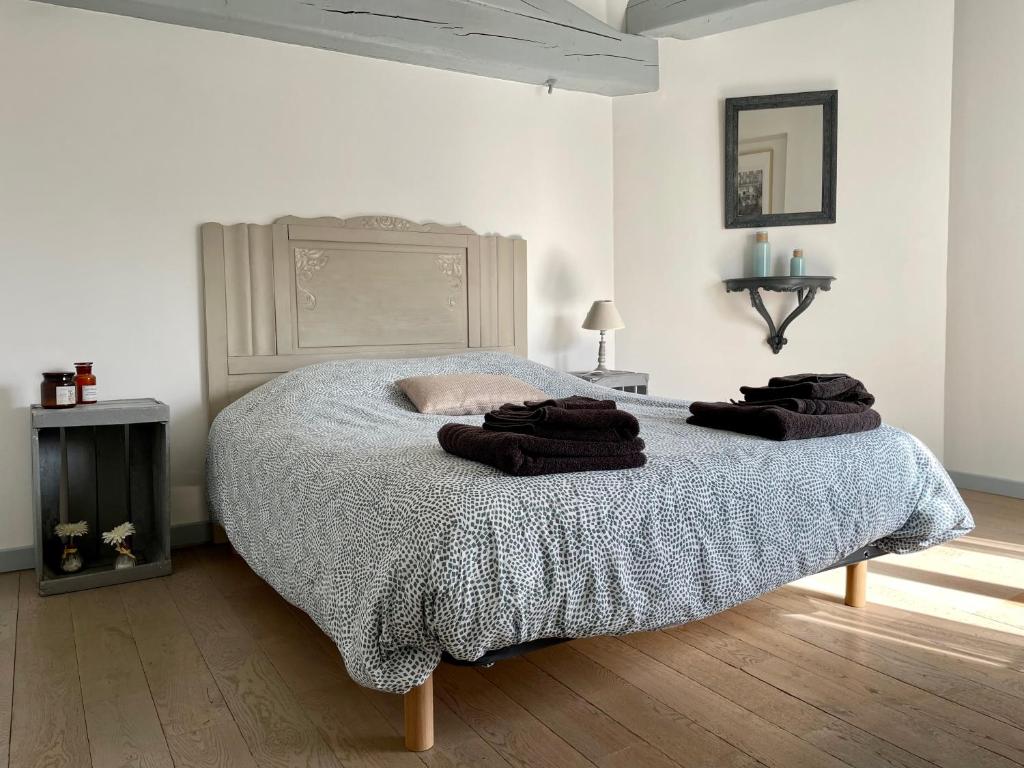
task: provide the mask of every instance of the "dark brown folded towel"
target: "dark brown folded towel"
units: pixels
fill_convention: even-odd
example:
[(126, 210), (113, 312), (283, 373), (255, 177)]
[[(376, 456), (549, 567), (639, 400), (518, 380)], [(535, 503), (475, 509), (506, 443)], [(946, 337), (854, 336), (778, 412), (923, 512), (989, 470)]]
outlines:
[(767, 387), (739, 387), (747, 402), (758, 402), (788, 398), (819, 400), (830, 400), (862, 403), (870, 407), (876, 402), (874, 396), (866, 390), (862, 382), (845, 374), (800, 374), (770, 378)]
[(545, 407), (575, 410), (591, 409), (604, 410), (616, 409), (616, 402), (612, 400), (599, 400), (589, 397), (577, 395), (563, 398), (538, 401), (526, 401), (523, 405), (511, 404), (504, 404), (500, 410), (530, 411)]
[(826, 437), (872, 430), (880, 426), (881, 418), (877, 412), (870, 409), (854, 413), (835, 413), (819, 415), (798, 412), (777, 406), (752, 403), (709, 403), (695, 402), (690, 405), (691, 416), (687, 420), (690, 424), (717, 429), (733, 431), (780, 441)]
[(774, 406), (798, 413), (813, 415), (827, 415), (859, 413), (869, 410), (870, 406), (864, 403), (853, 401), (803, 399), (797, 398), (782, 398), (775, 400), (768, 400), (756, 402), (731, 401), (733, 404), (746, 407)]
[(443, 450), (460, 457), (484, 463), (513, 475), (524, 476), (587, 471), (627, 469), (643, 466), (646, 462), (643, 439), (637, 438), (627, 441), (602, 443), (556, 440), (518, 433), (489, 431), (481, 427), (461, 424), (446, 424), (438, 431), (438, 438)]
[(615, 409), (595, 409), (591, 408), (571, 409), (547, 406), (531, 410), (509, 410), (501, 409), (485, 414), (483, 428), (494, 431), (515, 432), (560, 440), (596, 442), (610, 442), (633, 439), (639, 435), (640, 427), (636, 417), (627, 412)]

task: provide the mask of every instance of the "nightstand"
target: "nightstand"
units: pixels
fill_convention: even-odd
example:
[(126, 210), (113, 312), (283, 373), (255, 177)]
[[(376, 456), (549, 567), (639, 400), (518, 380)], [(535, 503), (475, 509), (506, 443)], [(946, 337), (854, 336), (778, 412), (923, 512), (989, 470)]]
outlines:
[[(171, 574), (168, 481), (168, 405), (153, 399), (107, 401), (65, 409), (31, 408), (31, 434), (34, 493), (35, 563), (40, 593), (44, 596)], [(60, 571), (61, 541), (54, 536), (55, 523), (80, 520), (87, 522), (89, 531), (76, 543), (86, 566), (72, 574)], [(138, 563), (132, 568), (114, 569), (115, 550), (101, 541), (101, 533), (124, 521), (131, 521), (137, 529), (130, 542)]]
[(572, 375), (594, 384), (622, 391), (647, 395), (648, 391), (649, 374), (639, 372), (612, 370), (605, 371), (571, 372)]

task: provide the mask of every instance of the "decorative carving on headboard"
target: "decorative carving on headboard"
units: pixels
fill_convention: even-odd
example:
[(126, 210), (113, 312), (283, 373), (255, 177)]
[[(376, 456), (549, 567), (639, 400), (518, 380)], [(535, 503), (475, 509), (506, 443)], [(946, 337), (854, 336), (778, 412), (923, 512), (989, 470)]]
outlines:
[[(461, 256), (453, 254), (443, 254), (437, 256), (436, 260), (441, 273), (448, 277), (450, 287), (454, 290), (459, 290), (463, 287), (464, 269), (463, 260)], [(457, 294), (452, 294), (448, 295), (447, 302), (450, 310), (454, 310), (457, 302)]]
[(421, 226), (407, 219), (387, 216), (374, 216), (372, 217), (364, 217), (359, 220), (362, 227), (369, 229), (375, 229), (401, 231), (415, 231)]
[(459, 234), (476, 235), (474, 231), (467, 227), (458, 225), (454, 226), (441, 225), (433, 222), (419, 223), (399, 217), (378, 215), (347, 218), (327, 217), (307, 218), (288, 216), (277, 219), (274, 224), (294, 224), (332, 226), (350, 228), (402, 232), (413, 232)]
[(316, 295), (308, 287), (315, 274), (327, 264), (328, 258), (323, 250), (314, 249), (294, 248), (296, 275), (296, 283), (298, 290), (302, 292), (306, 309), (311, 310), (315, 309), (317, 301)]

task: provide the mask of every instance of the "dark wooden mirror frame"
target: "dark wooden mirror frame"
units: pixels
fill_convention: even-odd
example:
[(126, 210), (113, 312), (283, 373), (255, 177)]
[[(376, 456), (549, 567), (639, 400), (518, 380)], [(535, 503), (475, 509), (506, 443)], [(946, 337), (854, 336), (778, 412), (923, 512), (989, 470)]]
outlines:
[[(827, 224), (836, 223), (838, 100), (838, 90), (768, 95), (725, 99), (725, 228), (761, 228), (777, 226)], [(739, 147), (739, 119), (741, 111), (810, 106), (823, 106), (822, 210), (818, 211), (771, 214), (740, 217), (737, 212), (737, 182)]]

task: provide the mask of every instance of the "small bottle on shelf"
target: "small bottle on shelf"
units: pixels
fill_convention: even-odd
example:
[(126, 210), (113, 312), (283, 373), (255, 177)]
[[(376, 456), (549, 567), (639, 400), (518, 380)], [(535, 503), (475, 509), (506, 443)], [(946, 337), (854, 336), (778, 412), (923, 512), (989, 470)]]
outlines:
[(76, 403), (76, 390), (73, 373), (62, 371), (44, 372), (40, 390), (40, 402), (43, 408), (51, 409), (60, 408), (73, 408)]
[(802, 249), (794, 249), (790, 264), (790, 276), (797, 277), (803, 277), (806, 273), (805, 261)]
[(764, 277), (770, 275), (771, 263), (771, 247), (768, 238), (768, 232), (764, 231), (760, 231), (756, 233), (756, 240), (753, 251), (752, 272), (752, 277)]
[(78, 404), (92, 404), (96, 403), (98, 394), (96, 377), (92, 372), (93, 362), (78, 362), (74, 364), (77, 373), (74, 380), (76, 392), (76, 399)]

